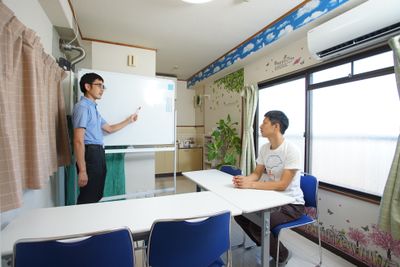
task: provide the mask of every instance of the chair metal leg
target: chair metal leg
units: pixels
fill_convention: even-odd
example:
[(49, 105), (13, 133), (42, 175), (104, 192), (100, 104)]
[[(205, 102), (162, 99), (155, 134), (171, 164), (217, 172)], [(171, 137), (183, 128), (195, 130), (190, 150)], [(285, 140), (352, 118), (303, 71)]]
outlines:
[(147, 255), (146, 251), (147, 247), (145, 243), (143, 242), (145, 241), (141, 241), (142, 242), (144, 243), (141, 246), (139, 243), (140, 241), (136, 241), (135, 242), (135, 250), (142, 250), (142, 267), (144, 267), (148, 266), (147, 261)]
[(317, 220), (318, 234), (319, 250), (319, 254), (320, 260), (318, 265), (316, 266), (322, 266), (322, 251), (321, 240), (320, 225), (319, 220)]
[(232, 252), (233, 251), (229, 250), (227, 252), (227, 261), (226, 266), (228, 267), (232, 267)]
[(282, 231), (279, 231), (278, 235), (277, 248), (277, 252), (275, 261), (276, 263), (276, 267), (280, 266), (279, 265), (279, 255), (280, 239), (280, 232)]

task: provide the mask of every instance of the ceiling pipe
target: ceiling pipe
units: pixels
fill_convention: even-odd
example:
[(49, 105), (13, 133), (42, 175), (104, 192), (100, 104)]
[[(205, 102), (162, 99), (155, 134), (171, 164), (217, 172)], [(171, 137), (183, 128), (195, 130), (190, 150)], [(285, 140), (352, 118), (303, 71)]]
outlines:
[(74, 50), (79, 52), (80, 54), (76, 57), (73, 59), (71, 59), (71, 68), (74, 68), (75, 64), (76, 64), (83, 60), (86, 56), (85, 50), (81, 47), (69, 44), (62, 43), (61, 39), (60, 42), (60, 48), (65, 51), (70, 51)]
[(79, 55), (75, 58), (71, 60), (71, 65), (73, 66), (84, 59), (86, 55), (85, 50), (81, 47), (68, 44), (63, 44), (62, 47), (64, 50), (69, 51), (75, 50), (80, 52), (80, 55)]

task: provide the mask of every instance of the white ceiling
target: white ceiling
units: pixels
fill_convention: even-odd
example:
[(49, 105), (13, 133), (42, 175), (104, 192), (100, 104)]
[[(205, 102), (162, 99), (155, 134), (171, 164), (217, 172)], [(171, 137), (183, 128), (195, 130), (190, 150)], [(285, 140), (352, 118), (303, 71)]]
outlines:
[(186, 80), (261, 30), (272, 22), (302, 3), (302, 0), (215, 0), (211, 2), (199, 5), (185, 3), (179, 0), (70, 0), (73, 9), (83, 38), (88, 38), (156, 49), (156, 72), (164, 74), (175, 75), (179, 79)]

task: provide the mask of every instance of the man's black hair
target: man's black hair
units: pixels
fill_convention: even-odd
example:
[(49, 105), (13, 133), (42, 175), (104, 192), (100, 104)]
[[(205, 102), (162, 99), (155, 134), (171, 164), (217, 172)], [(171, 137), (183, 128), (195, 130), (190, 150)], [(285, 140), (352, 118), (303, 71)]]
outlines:
[(286, 115), (281, 111), (275, 110), (271, 110), (273, 111), (267, 111), (269, 112), (265, 113), (264, 117), (267, 117), (271, 122), (273, 124), (279, 123), (280, 127), (280, 131), (283, 135), (284, 134), (289, 125), (289, 121)]
[(102, 81), (103, 82), (104, 82), (103, 78), (99, 75), (95, 73), (87, 73), (83, 75), (80, 80), (80, 88), (81, 92), (85, 94), (86, 93), (85, 84), (91, 84), (97, 79)]

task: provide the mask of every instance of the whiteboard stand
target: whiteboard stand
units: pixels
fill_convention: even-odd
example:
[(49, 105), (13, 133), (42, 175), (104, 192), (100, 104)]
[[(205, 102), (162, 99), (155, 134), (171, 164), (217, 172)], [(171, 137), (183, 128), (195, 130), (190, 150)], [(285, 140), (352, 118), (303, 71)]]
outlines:
[(123, 153), (145, 153), (149, 152), (170, 151), (174, 151), (173, 182), (173, 187), (168, 187), (168, 188), (148, 190), (144, 191), (140, 191), (124, 194), (107, 197), (103, 197), (99, 202), (118, 200), (134, 198), (142, 198), (153, 197), (160, 194), (165, 193), (171, 193), (176, 194), (176, 159), (177, 155), (176, 151), (176, 146), (154, 147), (137, 147), (131, 146), (124, 149), (106, 149), (105, 152), (106, 154)]

